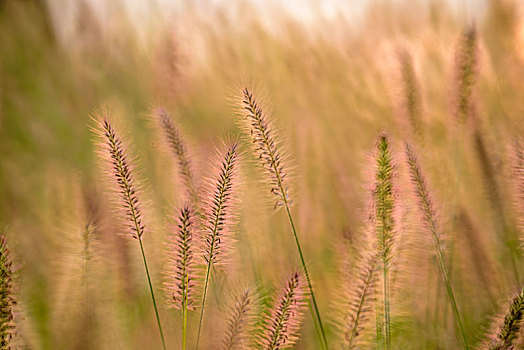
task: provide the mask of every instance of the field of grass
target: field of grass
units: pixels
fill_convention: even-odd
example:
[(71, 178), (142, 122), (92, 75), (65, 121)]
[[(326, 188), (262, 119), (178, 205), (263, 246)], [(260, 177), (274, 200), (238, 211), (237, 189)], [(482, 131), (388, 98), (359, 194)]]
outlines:
[(524, 349), (524, 111), (524, 5), (517, 0), (479, 0), (479, 12), (472, 16), (444, 1), (371, 1), (358, 16), (324, 16), (304, 21), (290, 13), (238, 1), (207, 6), (183, 1), (175, 12), (151, 5), (138, 22), (123, 2), (107, 2), (103, 12), (89, 1), (0, 0), (0, 236), (0, 342), (0, 348), (60, 349)]

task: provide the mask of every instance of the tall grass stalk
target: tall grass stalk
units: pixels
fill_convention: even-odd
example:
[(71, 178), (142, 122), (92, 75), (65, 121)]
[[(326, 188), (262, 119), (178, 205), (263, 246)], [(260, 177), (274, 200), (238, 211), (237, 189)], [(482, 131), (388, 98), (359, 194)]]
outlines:
[(426, 228), (432, 236), (439, 266), (444, 282), (446, 290), (454, 316), (456, 325), (460, 334), (464, 349), (469, 349), (468, 343), (461, 318), (451, 284), (439, 232), (432, 201), (431, 200), (427, 188), (427, 186), (417, 159), (412, 147), (406, 143), (405, 148), (412, 181), (415, 187), (415, 191), (419, 201), (420, 208)]
[(246, 87), (242, 94), (242, 115), (247, 121), (248, 127), (255, 150), (263, 166), (269, 174), (271, 179), (271, 192), (278, 197), (275, 207), (284, 206), (293, 234), (298, 251), (302, 267), (305, 274), (313, 306), (311, 309), (313, 319), (323, 348), (327, 349), (328, 345), (326, 336), (310, 277), (306, 264), (298, 235), (290, 209), (291, 203), (285, 182), (286, 174), (284, 168), (282, 156), (278, 149), (278, 143), (274, 138), (274, 133), (272, 127), (250, 91)]
[(132, 174), (132, 169), (127, 159), (122, 141), (105, 115), (101, 120), (97, 120), (98, 126), (94, 131), (98, 133), (102, 140), (99, 145), (102, 157), (108, 160), (111, 168), (110, 175), (117, 187), (115, 190), (121, 203), (125, 215), (128, 221), (128, 229), (134, 239), (138, 240), (148, 282), (153, 305), (163, 348), (166, 349), (165, 342), (152, 283), (145, 253), (142, 241), (142, 237), (145, 231), (145, 225), (143, 224), (140, 206), (140, 202), (137, 195), (137, 190), (136, 183)]
[(213, 192), (210, 196), (205, 221), (205, 239), (206, 249), (204, 257), (206, 264), (206, 269), (198, 329), (196, 347), (198, 350), (206, 300), (208, 287), (211, 271), (215, 264), (219, 263), (219, 260), (226, 249), (224, 237), (227, 233), (227, 227), (231, 218), (233, 200), (236, 162), (238, 154), (238, 149), (237, 144), (233, 144), (228, 150), (223, 159), (214, 187)]
[(182, 325), (182, 347), (186, 350), (187, 324), (188, 309), (192, 308), (194, 283), (193, 241), (192, 212), (188, 206), (183, 206), (180, 210), (178, 218), (178, 224), (177, 231), (173, 234), (169, 236), (166, 246), (167, 264), (166, 273), (166, 281), (164, 285), (168, 293), (167, 305), (176, 309), (181, 309)]
[(380, 135), (377, 143), (378, 155), (377, 153), (376, 184), (374, 192), (375, 217), (376, 225), (376, 232), (382, 265), (383, 287), (382, 293), (384, 313), (384, 344), (386, 349), (390, 349), (391, 345), (390, 314), (389, 272), (391, 261), (391, 252), (393, 240), (394, 221), (393, 216), (394, 205), (393, 192), (393, 168), (388, 139), (385, 135)]

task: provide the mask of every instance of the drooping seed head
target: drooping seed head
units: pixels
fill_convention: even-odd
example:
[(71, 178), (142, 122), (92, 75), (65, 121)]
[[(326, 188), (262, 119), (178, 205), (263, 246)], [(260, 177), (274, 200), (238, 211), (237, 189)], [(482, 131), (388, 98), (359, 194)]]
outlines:
[(99, 153), (106, 162), (107, 166), (107, 172), (114, 185), (113, 189), (116, 195), (121, 208), (124, 212), (126, 219), (128, 231), (135, 239), (140, 239), (145, 231), (145, 226), (143, 223), (138, 193), (138, 188), (133, 173), (134, 169), (129, 162), (123, 142), (111, 124), (106, 115), (101, 118), (94, 118), (97, 124), (94, 130), (98, 135), (100, 139), (97, 145), (99, 148)]
[(250, 135), (256, 156), (257, 156), (262, 167), (267, 171), (271, 188), (271, 192), (278, 197), (274, 207), (282, 206), (286, 204), (290, 205), (292, 202), (289, 196), (289, 192), (287, 182), (287, 176), (284, 157), (280, 149), (279, 143), (276, 138), (274, 129), (271, 122), (268, 120), (259, 104), (250, 91), (246, 87), (242, 93), (242, 106), (240, 114), (242, 118), (246, 123), (247, 129)]

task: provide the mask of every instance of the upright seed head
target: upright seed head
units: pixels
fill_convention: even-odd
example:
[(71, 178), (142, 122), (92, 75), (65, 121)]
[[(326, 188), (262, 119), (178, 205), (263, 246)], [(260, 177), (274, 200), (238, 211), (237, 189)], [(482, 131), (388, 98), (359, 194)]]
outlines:
[(109, 166), (109, 171), (110, 177), (116, 186), (115, 191), (127, 219), (127, 226), (133, 238), (140, 239), (145, 231), (145, 227), (142, 220), (142, 216), (137, 191), (137, 187), (136, 182), (133, 176), (133, 167), (129, 164), (123, 143), (108, 119), (105, 116), (101, 119), (97, 119), (97, 126), (94, 131), (100, 136), (101, 140), (98, 144), (102, 158), (106, 160)]
[(457, 106), (456, 117), (460, 123), (464, 123), (469, 119), (471, 110), (473, 88), (475, 83), (476, 75), (475, 71), (477, 62), (477, 34), (475, 28), (469, 28), (462, 36), (457, 55), (457, 83), (456, 100)]
[(522, 327), (522, 323), (524, 316), (524, 288), (519, 294), (514, 297), (506, 314), (502, 323), (496, 333), (488, 348), (491, 350), (508, 350), (514, 348), (514, 342), (518, 337)]
[(13, 275), (13, 271), (12, 262), (10, 258), (10, 253), (4, 236), (0, 235), (0, 349), (10, 349), (11, 340), (15, 333), (15, 328), (13, 323), (14, 317), (14, 313), (13, 309), (16, 304), (13, 293), (13, 283), (12, 279)]
[(168, 306), (178, 309), (182, 309), (186, 305), (188, 309), (194, 309), (193, 302), (193, 298), (195, 283), (195, 269), (193, 257), (193, 214), (187, 205), (180, 209), (178, 220), (177, 230), (169, 235), (166, 244), (166, 250), (167, 262), (164, 286), (167, 292), (167, 300)]
[(389, 268), (391, 257), (391, 251), (393, 240), (394, 222), (393, 213), (394, 209), (393, 186), (393, 172), (394, 168), (392, 164), (392, 160), (389, 143), (387, 136), (383, 134), (379, 136), (377, 144), (376, 173), (375, 175), (376, 181), (375, 189), (373, 195), (374, 199), (376, 232), (378, 243), (385, 269)]
[(241, 295), (236, 297), (235, 303), (231, 311), (231, 313), (227, 322), (227, 328), (223, 342), (223, 349), (229, 350), (232, 349), (243, 349), (248, 347), (247, 340), (252, 322), (253, 315), (253, 300), (251, 291), (248, 289), (241, 293)]
[(414, 135), (418, 136), (422, 136), (423, 132), (423, 123), (421, 109), (421, 98), (419, 88), (414, 70), (412, 57), (406, 51), (400, 54), (401, 73), (403, 85), (404, 103), (405, 112), (409, 121)]
[(416, 195), (419, 201), (420, 210), (423, 216), (423, 220), (428, 230), (435, 238), (439, 239), (439, 232), (435, 216), (435, 212), (431, 198), (430, 198), (426, 183), (412, 146), (406, 143), (405, 147), (411, 180), (414, 185)]
[(348, 295), (349, 305), (349, 309), (347, 315), (347, 322), (345, 332), (345, 347), (351, 349), (356, 349), (359, 345), (359, 337), (363, 331), (366, 323), (373, 311), (373, 301), (376, 282), (377, 254), (370, 254), (362, 260), (358, 269), (357, 282), (354, 290)]
[(274, 307), (271, 314), (268, 318), (262, 338), (260, 342), (261, 347), (265, 349), (283, 349), (290, 348), (298, 340), (298, 332), (302, 318), (302, 314), (306, 304), (306, 297), (305, 286), (301, 275), (296, 271), (287, 283), (282, 293)]
[(250, 133), (255, 152), (259, 159), (261, 164), (269, 174), (271, 187), (271, 192), (278, 197), (274, 207), (292, 203), (289, 196), (286, 178), (287, 174), (285, 170), (284, 162), (282, 154), (279, 149), (279, 145), (275, 137), (275, 133), (270, 122), (269, 122), (258, 103), (249, 90), (245, 88), (242, 94), (242, 117), (247, 123), (247, 128)]
[(218, 175), (212, 183), (212, 189), (208, 199), (205, 215), (204, 222), (205, 257), (206, 263), (218, 264), (222, 262), (224, 256), (228, 252), (231, 241), (229, 234), (229, 227), (231, 226), (234, 213), (235, 196), (236, 186), (236, 165), (238, 154), (238, 147), (235, 142), (227, 151), (221, 163)]
[(178, 129), (174, 124), (172, 118), (164, 108), (157, 108), (155, 112), (165, 138), (170, 149), (176, 157), (179, 169), (179, 173), (185, 184), (189, 197), (194, 203), (198, 198), (192, 169), (190, 159), (187, 153), (186, 145)]

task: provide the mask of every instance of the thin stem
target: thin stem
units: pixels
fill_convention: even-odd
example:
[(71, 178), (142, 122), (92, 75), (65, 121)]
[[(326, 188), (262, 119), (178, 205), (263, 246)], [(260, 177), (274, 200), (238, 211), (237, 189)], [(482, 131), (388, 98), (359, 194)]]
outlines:
[(138, 240), (139, 242), (142, 255), (146, 272), (153, 304), (157, 321), (160, 334), (163, 346), (163, 349), (166, 350), (166, 347), (163, 333), (159, 316), (153, 289), (149, 271), (142, 242), (141, 236), (138, 236)]
[[(280, 163), (277, 159), (274, 149), (274, 143), (268, 135), (266, 128), (267, 126), (263, 124), (263, 119), (261, 115), (261, 111), (257, 111), (256, 103), (252, 100), (252, 96), (247, 89), (244, 92), (247, 98), (248, 109), (252, 115), (256, 123), (256, 129), (260, 131), (261, 141), (269, 157), (269, 166), (276, 179), (277, 185), (285, 207), (294, 236), (301, 261), (306, 277), (314, 308), (314, 313), (311, 309), (317, 333), (320, 333), (322, 347), (328, 350), (328, 345), (315, 297), (307, 268), (305, 262), (299, 240), (289, 207), (286, 188), (283, 183), (283, 180), (279, 166)], [(315, 317), (318, 321), (318, 326), (315, 320)]]
[(206, 270), (206, 275), (203, 294), (201, 309), (200, 316), (198, 332), (197, 337), (196, 349), (198, 349), (199, 345), (200, 336), (201, 332), (201, 328), (203, 319), (204, 309), (206, 299), (208, 283), (209, 279), (210, 272), (210, 268), (211, 260), (209, 260)]
[(284, 203), (289, 220), (294, 236), (298, 250), (301, 261), (302, 266), (304, 270), (309, 290), (311, 295), (311, 299), (313, 303), (315, 314), (312, 315), (317, 318), (320, 331), (322, 338), (322, 343), (324, 348), (328, 350), (328, 345), (320, 315), (313, 289), (310, 279), (309, 275), (303, 255), (301, 247), (297, 233), (287, 200), (284, 195)]
[(437, 256), (442, 273), (445, 283), (446, 289), (452, 308), (462, 339), (465, 350), (469, 349), (469, 347), (465, 334), (459, 311), (456, 302), (454, 294), (450, 283), (449, 278), (448, 272), (445, 263), (445, 261), (441, 246), (440, 245), (440, 241), (435, 237), (434, 241), (436, 248), (437, 252)]
[[(385, 349), (390, 349), (391, 347), (390, 321), (390, 308), (389, 304), (388, 285), (388, 279), (387, 268), (383, 268), (383, 290), (384, 302), (384, 306), (385, 340)], [(383, 264), (386, 264), (385, 260)]]
[(183, 314), (182, 319), (183, 317), (182, 323), (183, 321), (182, 328), (182, 346), (183, 350), (186, 350), (186, 344), (187, 324), (187, 298), (185, 298), (182, 311)]

